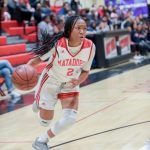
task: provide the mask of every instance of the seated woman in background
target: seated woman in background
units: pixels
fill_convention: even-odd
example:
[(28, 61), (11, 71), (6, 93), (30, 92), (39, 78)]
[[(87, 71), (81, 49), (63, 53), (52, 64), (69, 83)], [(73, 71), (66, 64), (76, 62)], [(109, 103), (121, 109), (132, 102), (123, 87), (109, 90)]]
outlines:
[(3, 77), (5, 82), (4, 82), (6, 86), (8, 94), (11, 96), (12, 100), (18, 98), (20, 98), (20, 94), (14, 91), (13, 84), (11, 78), (11, 76), (13, 72), (13, 68), (11, 64), (10, 65), (9, 61), (5, 60), (0, 60), (0, 77)]

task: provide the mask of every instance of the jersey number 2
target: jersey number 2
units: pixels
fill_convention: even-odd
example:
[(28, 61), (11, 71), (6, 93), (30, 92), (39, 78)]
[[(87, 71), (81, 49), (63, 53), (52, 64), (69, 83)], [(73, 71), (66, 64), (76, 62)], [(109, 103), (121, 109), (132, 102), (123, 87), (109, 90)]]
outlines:
[(73, 75), (74, 69), (72, 68), (68, 68), (67, 75), (68, 76), (72, 76)]

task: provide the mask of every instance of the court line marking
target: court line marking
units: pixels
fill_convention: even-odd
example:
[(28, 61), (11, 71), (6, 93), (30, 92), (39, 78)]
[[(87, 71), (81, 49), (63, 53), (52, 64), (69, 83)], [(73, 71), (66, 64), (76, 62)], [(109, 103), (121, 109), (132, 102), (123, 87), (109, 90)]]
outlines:
[[(122, 99), (115, 102), (109, 105), (107, 105), (107, 106), (92, 113), (76, 121), (78, 122), (75, 123), (81, 122), (81, 121), (86, 119), (94, 115), (107, 109), (114, 105), (119, 103), (124, 100), (126, 100), (126, 97), (122, 98)], [(0, 144), (9, 143), (9, 144), (18, 143), (18, 144), (21, 143), (31, 143), (34, 141), (0, 141)]]
[[(109, 108), (114, 105), (126, 99), (128, 97), (126, 97), (113, 103), (109, 105), (107, 105), (107, 106), (92, 113), (76, 121), (78, 122), (75, 123), (81, 122), (81, 121), (86, 119), (94, 115), (107, 109), (108, 108)], [(5, 143), (19, 143), (17, 144), (22, 143), (31, 143), (34, 141), (0, 141), (0, 144)]]
[(125, 97), (109, 105), (107, 105), (107, 106), (92, 113), (78, 120), (77, 120), (76, 124), (77, 123), (90, 117), (102, 111), (106, 110), (106, 109), (111, 107), (112, 106), (117, 104), (125, 100), (126, 100), (127, 97)]
[(150, 120), (146, 120), (148, 121), (138, 122), (133, 124), (129, 124), (127, 125), (114, 128), (107, 130), (92, 134), (78, 138), (71, 140), (70, 140), (66, 142), (61, 143), (50, 147), (48, 148), (53, 148), (64, 145), (70, 143), (84, 139), (98, 135), (110, 132), (122, 129), (134, 126), (143, 124), (150, 123)]
[[(76, 123), (80, 122), (94, 115), (107, 109), (110, 108), (110, 107), (115, 105), (125, 100), (126, 100), (127, 97), (125, 97), (109, 105), (107, 105), (107, 106), (92, 113), (78, 120), (77, 121)], [(0, 141), (0, 144), (9, 143), (9, 144), (18, 143), (18, 144), (25, 143), (31, 143), (34, 141)], [(86, 137), (87, 138), (91, 136), (91, 135), (83, 137), (76, 139), (72, 140), (56, 145), (55, 145), (49, 148), (51, 148), (57, 147), (68, 143), (69, 143), (82, 139)], [(108, 130), (104, 131), (102, 131), (102, 133), (100, 132), (99, 134), (102, 134), (103, 132), (105, 132), (103, 133), (110, 131)], [(122, 127), (118, 127), (118, 128), (122, 128), (123, 126)], [(113, 130), (115, 129), (111, 129), (109, 130)], [(93, 137), (95, 135), (94, 133)], [(129, 126), (131, 125), (126, 125)], [(97, 133), (96, 134), (97, 136)]]
[[(65, 142), (58, 144), (50, 147), (48, 148), (53, 148), (64, 145), (70, 143), (80, 140), (94, 136), (102, 134), (113, 131), (126, 128), (134, 126), (143, 124), (150, 123), (150, 120), (146, 120), (148, 121), (139, 122), (132, 124), (130, 124), (122, 126), (115, 128), (114, 128), (107, 130), (92, 134), (78, 138)], [(18, 144), (27, 143), (31, 143), (34, 141), (8, 141), (4, 142), (0, 142), (0, 144), (8, 143), (11, 144), (17, 143)]]

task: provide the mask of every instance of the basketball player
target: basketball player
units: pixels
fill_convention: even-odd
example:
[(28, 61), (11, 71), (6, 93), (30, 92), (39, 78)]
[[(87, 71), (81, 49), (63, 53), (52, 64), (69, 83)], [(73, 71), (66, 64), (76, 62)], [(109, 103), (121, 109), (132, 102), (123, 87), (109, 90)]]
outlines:
[(49, 130), (38, 137), (34, 142), (32, 146), (37, 150), (49, 150), (47, 143), (48, 143), (49, 139), (54, 137), (63, 131), (71, 126), (76, 122), (78, 106), (79, 98), (79, 86), (82, 82), (86, 80), (88, 76), (95, 52), (95, 46), (92, 41), (85, 38), (86, 34), (87, 27), (85, 21), (81, 17), (77, 16), (72, 16), (67, 19), (64, 28), (64, 32), (58, 34), (51, 39), (45, 36), (43, 39), (43, 43), (41, 47), (34, 52), (39, 56), (31, 60), (28, 64), (34, 66), (40, 62), (48, 59), (48, 64), (41, 75), (39, 83), (37, 87), (38, 87), (35, 93), (35, 98), (36, 102), (33, 103), (33, 107), (34, 111), (39, 107), (38, 117), (41, 125), (45, 126), (49, 126), (53, 118), (54, 113), (54, 109), (58, 99), (60, 100), (63, 109), (62, 116)]

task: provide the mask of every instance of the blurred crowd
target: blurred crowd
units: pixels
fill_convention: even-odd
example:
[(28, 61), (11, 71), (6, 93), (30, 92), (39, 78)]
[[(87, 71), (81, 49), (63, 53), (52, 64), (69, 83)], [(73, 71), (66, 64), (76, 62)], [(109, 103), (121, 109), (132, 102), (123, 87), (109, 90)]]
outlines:
[(61, 31), (63, 31), (63, 27), (66, 17), (75, 14), (81, 15), (85, 19), (87, 23), (87, 33), (94, 33), (122, 29), (126, 29), (130, 31), (131, 35), (131, 50), (135, 55), (135, 59), (143, 59), (147, 54), (150, 50), (150, 29), (149, 22), (148, 18), (146, 18), (141, 14), (138, 16), (133, 16), (132, 10), (128, 9), (120, 10), (119, 6), (114, 6), (110, 5), (106, 6), (96, 6), (94, 3), (91, 8), (83, 8), (79, 0), (65, 0), (61, 8), (57, 10), (52, 9), (51, 5), (49, 0), (8, 0), (6, 5), (4, 7), (2, 16), (3, 20), (7, 20), (14, 19), (21, 23), (25, 20), (29, 22), (29, 24), (34, 21), (34, 22), (38, 27), (38, 39), (41, 40), (41, 33), (46, 30), (51, 36)]

